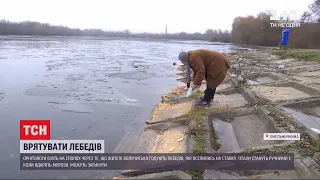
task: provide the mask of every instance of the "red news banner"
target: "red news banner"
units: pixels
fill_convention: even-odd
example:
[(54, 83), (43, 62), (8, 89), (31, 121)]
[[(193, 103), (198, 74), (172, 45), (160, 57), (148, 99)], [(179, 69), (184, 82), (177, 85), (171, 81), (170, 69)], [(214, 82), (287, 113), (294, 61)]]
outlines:
[(227, 154), (215, 153), (211, 154), (175, 153), (121, 153), (105, 153), (104, 148), (104, 140), (51, 140), (50, 131), (50, 120), (20, 120), (20, 170), (76, 170), (115, 170), (138, 169), (159, 171), (203, 169), (238, 170), (293, 170), (294, 166), (294, 158), (293, 154)]
[(51, 130), (50, 120), (20, 120), (20, 153), (51, 153), (93, 153), (104, 153), (104, 140), (51, 140)]
[(20, 120), (20, 140), (50, 140), (50, 120)]

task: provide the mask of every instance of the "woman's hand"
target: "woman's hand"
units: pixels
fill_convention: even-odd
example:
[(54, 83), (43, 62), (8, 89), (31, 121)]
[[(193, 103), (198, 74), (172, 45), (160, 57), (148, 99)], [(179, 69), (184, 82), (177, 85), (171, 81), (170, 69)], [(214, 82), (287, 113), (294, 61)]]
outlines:
[(198, 88), (199, 88), (199, 86), (194, 84), (192, 84), (192, 91)]

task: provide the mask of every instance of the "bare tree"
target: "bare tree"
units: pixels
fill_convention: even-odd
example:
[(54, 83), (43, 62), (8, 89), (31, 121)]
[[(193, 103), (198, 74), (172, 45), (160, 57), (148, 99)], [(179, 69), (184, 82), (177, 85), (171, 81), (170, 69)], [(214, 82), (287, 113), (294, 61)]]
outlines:
[(316, 0), (310, 5), (309, 6), (309, 11), (304, 12), (304, 13), (301, 18), (301, 21), (305, 23), (316, 23), (320, 24), (320, 0)]

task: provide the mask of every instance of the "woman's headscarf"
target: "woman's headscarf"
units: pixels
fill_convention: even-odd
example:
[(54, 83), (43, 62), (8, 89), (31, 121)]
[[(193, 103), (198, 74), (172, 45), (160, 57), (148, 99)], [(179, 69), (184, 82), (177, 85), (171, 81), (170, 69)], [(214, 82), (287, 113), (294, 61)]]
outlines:
[(180, 51), (178, 58), (183, 64), (187, 66), (186, 79), (187, 86), (188, 88), (190, 87), (191, 77), (191, 69), (188, 57), (188, 53), (183, 51), (181, 53)]

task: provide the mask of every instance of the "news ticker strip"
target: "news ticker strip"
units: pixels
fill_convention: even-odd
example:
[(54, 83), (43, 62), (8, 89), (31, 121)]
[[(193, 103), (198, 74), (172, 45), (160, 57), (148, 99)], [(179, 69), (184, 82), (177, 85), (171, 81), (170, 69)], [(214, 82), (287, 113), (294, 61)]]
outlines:
[(95, 154), (20, 154), (20, 169), (23, 170), (125, 170), (129, 169), (140, 170), (149, 170), (156, 169), (160, 171), (177, 170), (207, 169), (222, 170), (294, 170), (294, 153), (282, 154), (260, 154), (231, 153), (195, 154), (187, 153), (181, 154), (169, 153), (165, 154), (159, 153), (155, 154), (151, 153), (107, 153), (103, 154), (99, 153)]
[(104, 140), (21, 140), (20, 143), (20, 153), (105, 153), (104, 146)]

